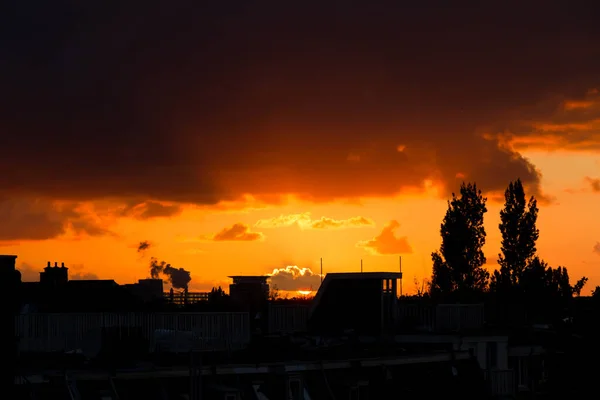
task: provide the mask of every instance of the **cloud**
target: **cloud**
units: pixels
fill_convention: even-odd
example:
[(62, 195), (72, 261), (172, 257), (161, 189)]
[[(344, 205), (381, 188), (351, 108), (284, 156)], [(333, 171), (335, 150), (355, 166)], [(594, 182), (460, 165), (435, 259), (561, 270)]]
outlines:
[(387, 255), (412, 253), (412, 248), (409, 243), (407, 237), (396, 237), (395, 232), (400, 226), (399, 222), (395, 220), (392, 220), (384, 227), (380, 234), (370, 240), (358, 242), (356, 246), (364, 248), (374, 255)]
[(93, 215), (89, 213), (77, 203), (64, 203), (52, 201), (46, 199), (24, 198), (6, 198), (0, 198), (0, 237), (0, 241), (41, 240), (51, 239), (71, 232), (76, 235), (100, 236), (113, 234)]
[(73, 273), (69, 273), (69, 280), (98, 280), (99, 278), (97, 274), (86, 272), (75, 272)]
[[(34, 7), (19, 1), (12, 18), (2, 21), (6, 37), (22, 38), (3, 48), (0, 70), (0, 147), (11, 149), (0, 160), (2, 194), (84, 201), (108, 198), (152, 200), (158, 202), (208, 204), (236, 201), (249, 194), (274, 201), (279, 194), (288, 193), (313, 201), (391, 195), (404, 190), (422, 189), (424, 180), (435, 180), (443, 197), (455, 185), (457, 172), (463, 174), (486, 190), (503, 190), (509, 181), (521, 176), (525, 183), (539, 184), (539, 172), (514, 148), (506, 148), (477, 134), (482, 127), (499, 126), (524, 117), (515, 111), (543, 102), (548, 93), (561, 93), (572, 102), (577, 100), (572, 93), (585, 93), (598, 78), (599, 62), (595, 55), (600, 33), (593, 8), (575, 7), (566, 12), (554, 0), (540, 8), (537, 4), (499, 7), (489, 4), (467, 10), (430, 7), (425, 4), (382, 7), (379, 2), (363, 1), (336, 4), (306, 3), (296, 8), (285, 2), (266, 1), (252, 6), (241, 0), (221, 4), (145, 2), (143, 9), (123, 2), (118, 6), (40, 2)], [(591, 108), (570, 102), (563, 112), (585, 114)], [(25, 35), (39, 29), (40, 21), (53, 21), (44, 25), (44, 35)], [(541, 132), (515, 133), (520, 138), (535, 139)], [(549, 123), (547, 110), (530, 121)], [(574, 137), (583, 144), (590, 140), (578, 132)]]
[(267, 219), (262, 219), (256, 222), (255, 227), (264, 228), (271, 228), (286, 227), (291, 226), (297, 224), (300, 226), (304, 226), (311, 223), (311, 217), (309, 211), (304, 213), (283, 215)]
[(248, 226), (242, 223), (237, 223), (229, 227), (225, 228), (219, 232), (213, 235), (208, 237), (211, 241), (258, 241), (264, 239), (264, 235), (259, 232), (252, 232)]
[(596, 243), (593, 248), (593, 252), (599, 255), (600, 255), (600, 242), (596, 242)]
[(313, 220), (311, 223), (311, 228), (316, 229), (331, 229), (353, 227), (372, 226), (374, 225), (374, 221), (368, 218), (358, 216), (342, 220), (338, 220), (326, 217), (322, 217), (318, 220)]
[(600, 192), (600, 179), (597, 178), (585, 177), (585, 180), (587, 184), (589, 184), (590, 187), (593, 192)]
[(139, 242), (139, 244), (137, 246), (137, 253), (144, 252), (150, 248), (151, 247), (152, 247), (151, 243), (147, 240), (146, 240)]
[(301, 268), (297, 266), (287, 266), (284, 268), (274, 269), (270, 276), (270, 283), (271, 287), (276, 287), (280, 290), (285, 291), (312, 290), (317, 290), (320, 285), (321, 277), (319, 274), (315, 273), (309, 268)]
[(515, 151), (528, 150), (540, 150), (595, 151), (600, 150), (600, 95), (597, 90), (582, 91), (568, 96), (563, 95), (551, 97), (532, 105), (522, 108), (510, 121), (505, 121), (493, 129), (496, 133), (488, 136), (494, 137), (503, 145), (508, 147)]
[(39, 281), (40, 277), (39, 273), (42, 271), (42, 267), (38, 269), (27, 263), (23, 263), (17, 268), (21, 273), (21, 282), (35, 282)]
[(313, 220), (309, 212), (304, 212), (306, 213), (282, 215), (268, 219), (260, 219), (255, 225), (255, 227), (266, 228), (275, 228), (296, 225), (303, 229), (334, 229), (355, 227), (372, 226), (375, 224), (372, 219), (359, 216), (338, 220), (328, 217), (323, 216), (319, 219)]
[(144, 201), (142, 202), (131, 202), (125, 205), (120, 211), (120, 215), (122, 216), (134, 218), (140, 220), (145, 220), (155, 218), (161, 218), (175, 216), (181, 213), (182, 209), (182, 206), (178, 204), (164, 204), (160, 202), (152, 201)]
[(66, 265), (69, 269), (68, 274), (69, 272), (69, 280), (98, 280), (99, 278), (97, 274), (85, 271), (84, 264), (69, 264), (71, 265)]

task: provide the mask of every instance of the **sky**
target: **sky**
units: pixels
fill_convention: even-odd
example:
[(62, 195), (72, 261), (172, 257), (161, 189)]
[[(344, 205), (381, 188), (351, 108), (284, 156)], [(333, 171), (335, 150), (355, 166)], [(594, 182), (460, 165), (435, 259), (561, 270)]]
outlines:
[[(148, 277), (151, 256), (191, 272), (190, 291), (228, 285), (227, 275), (273, 274), (273, 281), (282, 291), (318, 288), (321, 258), (324, 272), (359, 271), (362, 258), (364, 271), (398, 271), (401, 255), (405, 293), (413, 292), (431, 272), (431, 253), (440, 246), (439, 228), (450, 197), (463, 181), (476, 182), (488, 198), (486, 266), (494, 270), (500, 245), (498, 225), (503, 191), (510, 181), (520, 178), (540, 205), (538, 254), (552, 266), (566, 266), (574, 280), (584, 275), (589, 278), (587, 292), (600, 283), (600, 26), (597, 22), (598, 6), (593, 1), (469, 2), (451, 8), (443, 1), (401, 2), (379, 1), (240, 1), (49, 2), (13, 0), (0, 16), (0, 222), (0, 254), (15, 254), (24, 280), (35, 280), (48, 261), (66, 264), (73, 279), (101, 278), (126, 283)], [(148, 249), (137, 251), (141, 241), (149, 241)]]

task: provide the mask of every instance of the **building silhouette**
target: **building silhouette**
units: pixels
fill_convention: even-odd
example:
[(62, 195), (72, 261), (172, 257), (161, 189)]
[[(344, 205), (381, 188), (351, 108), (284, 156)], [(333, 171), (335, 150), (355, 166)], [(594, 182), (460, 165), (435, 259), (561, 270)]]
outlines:
[(10, 393), (14, 387), (14, 374), (17, 363), (18, 345), (18, 338), (15, 334), (15, 315), (18, 311), (20, 300), (21, 273), (16, 269), (16, 255), (0, 255), (0, 323), (6, 339), (0, 343), (0, 363), (7, 372), (0, 377), (0, 390), (4, 393)]
[[(300, 302), (268, 300), (268, 276), (233, 276), (230, 290), (232, 305), (214, 312), (191, 312), (185, 308), (127, 308), (128, 304), (140, 304), (163, 295), (163, 281), (150, 279), (127, 285), (118, 285), (112, 280), (68, 281), (68, 268), (61, 263), (48, 264), (40, 276), (40, 281), (27, 286), (42, 296), (36, 305), (50, 302), (52, 307), (22, 310), (16, 318), (10, 314), (19, 352), (15, 372), (18, 394), (14, 398), (103, 398), (124, 400), (144, 398), (205, 399), (241, 400), (246, 399), (377, 399), (381, 398), (430, 399), (453, 397), (468, 399), (516, 399), (519, 393), (527, 398), (548, 399), (550, 395), (562, 393), (559, 383), (574, 365), (567, 362), (573, 353), (553, 327), (495, 325), (495, 310), (487, 304), (444, 304), (425, 298), (398, 297), (396, 291), (401, 274), (388, 272), (334, 273), (326, 275), (313, 301)], [(14, 256), (0, 258), (0, 273), (15, 277)], [(65, 303), (50, 301), (53, 297), (62, 299)], [(594, 307), (594, 303), (585, 301), (586, 307)], [(598, 313), (585, 316), (591, 321)], [(97, 308), (93, 303), (103, 303), (103, 308)], [(78, 307), (65, 307), (76, 302)]]
[(24, 282), (21, 286), (20, 307), (28, 312), (57, 312), (133, 310), (146, 304), (157, 303), (164, 299), (163, 290), (163, 281), (159, 279), (141, 279), (137, 283), (121, 285), (111, 279), (69, 280), (69, 269), (64, 263), (48, 262), (46, 267), (40, 273), (40, 282)]
[(229, 292), (233, 303), (246, 309), (256, 311), (260, 310), (264, 306), (269, 294), (268, 276), (259, 275), (261, 276), (229, 276), (233, 281), (229, 286)]

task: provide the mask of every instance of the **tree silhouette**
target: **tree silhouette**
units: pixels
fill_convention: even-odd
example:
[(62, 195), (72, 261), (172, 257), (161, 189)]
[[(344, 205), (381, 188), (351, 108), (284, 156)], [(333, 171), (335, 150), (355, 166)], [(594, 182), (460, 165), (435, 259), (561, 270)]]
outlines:
[(573, 286), (573, 292), (578, 298), (581, 294), (581, 291), (586, 284), (588, 280), (588, 278), (584, 276), (585, 277), (580, 278)]
[(513, 292), (519, 284), (525, 269), (535, 256), (536, 250), (536, 242), (539, 237), (539, 231), (536, 226), (538, 211), (536, 199), (532, 196), (527, 203), (522, 181), (518, 178), (515, 182), (511, 182), (505, 192), (505, 204), (503, 209), (500, 213), (501, 221), (499, 228), (502, 234), (501, 249), (498, 261), (501, 269), (495, 271), (492, 277), (491, 288), (496, 291)]
[(588, 279), (587, 277), (583, 277), (577, 281), (574, 285), (571, 285), (567, 268), (560, 266), (556, 268), (552, 268), (545, 262), (538, 257), (534, 257), (528, 264), (521, 275), (521, 280), (519, 286), (525, 296), (525, 300), (530, 312), (535, 315), (539, 315), (547, 317), (555, 317), (557, 312), (560, 312), (560, 309), (569, 305), (573, 295), (579, 296)]
[(443, 296), (456, 293), (461, 299), (469, 293), (481, 292), (486, 289), (489, 276), (487, 271), (483, 266), (486, 260), (482, 248), (485, 243), (486, 235), (483, 223), (487, 200), (477, 188), (476, 184), (468, 184), (462, 183), (460, 190), (460, 197), (453, 193), (452, 200), (448, 202), (448, 208), (440, 229), (442, 240), (440, 250), (432, 253), (433, 271), (431, 282), (431, 291), (434, 296)]
[(220, 285), (218, 288), (214, 286), (208, 294), (208, 301), (212, 303), (217, 303), (228, 297), (228, 296), (221, 287)]
[(268, 296), (268, 299), (272, 301), (279, 300), (281, 297), (281, 295), (277, 285), (272, 285), (270, 288)]

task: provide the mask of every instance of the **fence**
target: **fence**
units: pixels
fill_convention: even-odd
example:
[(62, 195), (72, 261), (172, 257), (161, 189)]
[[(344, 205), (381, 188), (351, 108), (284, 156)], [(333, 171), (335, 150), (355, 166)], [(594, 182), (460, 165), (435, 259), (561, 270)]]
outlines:
[(513, 369), (509, 369), (507, 370), (486, 370), (485, 373), (486, 380), (490, 389), (492, 395), (496, 397), (509, 397), (514, 396), (516, 391), (515, 380), (515, 374)]
[(481, 329), (484, 325), (484, 308), (483, 304), (442, 304), (438, 305), (426, 304), (406, 304), (398, 303), (398, 319), (401, 326), (414, 328), (421, 331), (436, 332), (454, 332)]
[(151, 351), (155, 349), (158, 340), (176, 342), (184, 340), (191, 343), (199, 350), (218, 350), (226, 348), (240, 348), (248, 344), (250, 337), (249, 315), (244, 313), (42, 313), (36, 314), (21, 314), (15, 318), (15, 334), (20, 338), (19, 345), (20, 352), (39, 351), (44, 352), (81, 350), (85, 348), (100, 347), (104, 336), (109, 330), (112, 336), (123, 337), (136, 334), (140, 339), (148, 342)]
[(455, 331), (474, 330), (483, 328), (484, 324), (484, 308), (483, 304), (441, 304), (436, 307), (436, 331), (455, 332)]
[(306, 332), (308, 317), (310, 306), (301, 304), (287, 305), (278, 305), (270, 304), (268, 316), (269, 330), (269, 334), (288, 334)]

